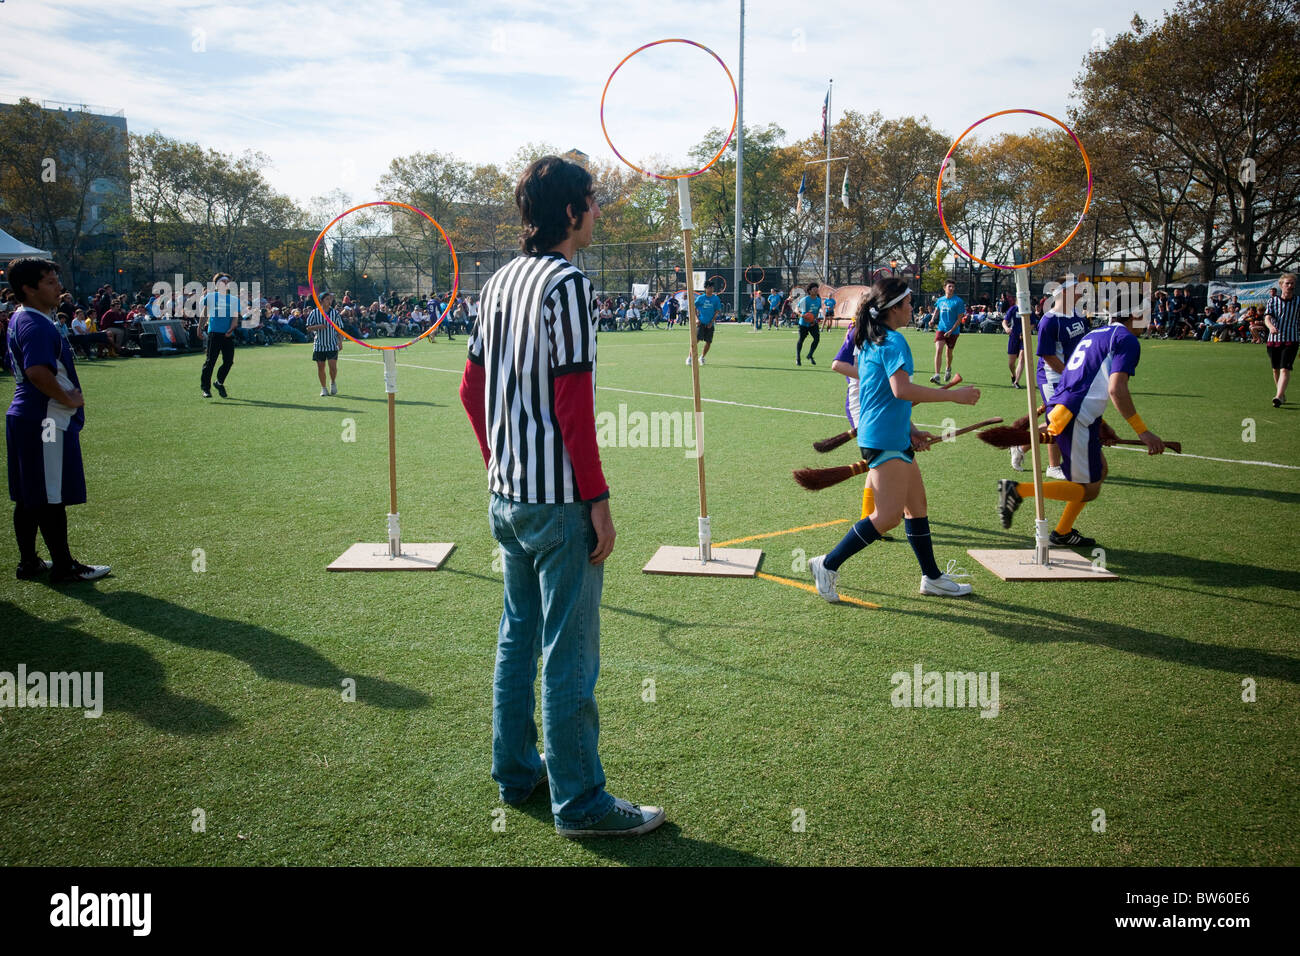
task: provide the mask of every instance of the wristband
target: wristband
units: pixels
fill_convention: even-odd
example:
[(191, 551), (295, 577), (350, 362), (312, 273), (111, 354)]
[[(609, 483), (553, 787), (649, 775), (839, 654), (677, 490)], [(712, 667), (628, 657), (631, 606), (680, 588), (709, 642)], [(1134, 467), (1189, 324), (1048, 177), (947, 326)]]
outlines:
[(1047, 416), (1048, 432), (1054, 436), (1060, 435), (1075, 415), (1066, 405), (1057, 404)]
[(1139, 414), (1135, 413), (1126, 419), (1129, 424), (1139, 436), (1143, 433), (1149, 431), (1148, 427), (1144, 423)]

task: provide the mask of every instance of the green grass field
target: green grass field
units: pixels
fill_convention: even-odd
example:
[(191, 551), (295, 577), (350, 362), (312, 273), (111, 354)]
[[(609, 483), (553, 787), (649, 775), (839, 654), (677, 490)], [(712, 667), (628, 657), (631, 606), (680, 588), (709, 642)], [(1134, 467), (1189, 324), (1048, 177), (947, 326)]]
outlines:
[[(324, 567), (354, 541), (382, 540), (387, 502), (386, 410), (379, 356), (350, 345), (340, 363), (340, 396), (322, 400), (307, 345), (238, 350), (228, 400), (198, 396), (199, 356), (80, 364), (89, 420), (82, 436), (92, 503), (69, 510), (74, 555), (115, 568), (108, 580), (58, 589), (13, 580), (16, 552), (7, 531), (0, 588), (0, 671), (103, 671), (107, 707), (99, 720), (68, 709), (0, 709), (0, 864), (999, 864), (1300, 864), (1300, 648), (1296, 404), (1275, 411), (1262, 346), (1147, 341), (1132, 391), (1147, 423), (1201, 459), (1110, 451), (1111, 478), (1077, 526), (1098, 539), (1118, 582), (1005, 584), (967, 558), (966, 548), (1029, 546), (1032, 508), (1004, 533), (994, 513), (995, 479), (1011, 476), (1005, 455), (968, 436), (922, 455), (939, 565), (953, 557), (974, 576), (971, 598), (920, 597), (917, 563), (903, 538), (874, 545), (842, 569), (841, 592), (883, 607), (834, 606), (781, 581), (657, 577), (640, 571), (659, 545), (695, 542), (696, 463), (679, 448), (605, 448), (618, 541), (607, 568), (602, 615), (601, 752), (613, 794), (667, 807), (669, 824), (642, 840), (575, 843), (556, 837), (545, 798), (501, 815), (490, 768), (491, 673), (503, 590), (493, 560), (482, 459), (457, 397), (465, 338), (400, 352), (399, 479), (405, 540), (456, 542), (449, 564), (434, 574), (328, 574)], [(791, 481), (793, 467), (851, 463), (853, 447), (819, 457), (809, 443), (842, 430), (843, 380), (828, 368), (840, 335), (824, 337), (817, 366), (793, 367), (793, 332), (722, 327), (702, 377), (706, 408), (708, 483), (714, 542), (837, 521), (835, 525), (762, 539), (764, 573), (806, 582), (800, 559), (829, 550), (858, 515), (860, 480), (812, 495)], [(661, 331), (601, 335), (596, 411), (687, 411), (686, 333)], [(1009, 388), (1003, 336), (962, 336), (955, 368), (984, 391), (979, 406), (920, 405), (914, 419), (928, 424), (1024, 414), (1026, 393)], [(891, 673), (926, 670), (999, 672), (1001, 713), (891, 706)], [(908, 333), (919, 373), (933, 361), (930, 337)], [(345, 679), (356, 679), (357, 702), (343, 700)], [(193, 810), (204, 810), (206, 832), (192, 832)], [(1243, 441), (1243, 418), (1255, 420), (1254, 442)], [(1248, 677), (1258, 699), (1242, 701)]]

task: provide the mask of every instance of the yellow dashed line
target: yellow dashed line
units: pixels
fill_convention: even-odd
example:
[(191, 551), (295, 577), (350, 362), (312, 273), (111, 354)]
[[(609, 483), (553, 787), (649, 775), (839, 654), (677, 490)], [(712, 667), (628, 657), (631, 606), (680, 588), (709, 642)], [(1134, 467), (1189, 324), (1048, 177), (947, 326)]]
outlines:
[[(799, 588), (817, 594), (816, 587), (810, 584), (765, 573), (759, 571), (756, 577)], [(852, 604), (873, 609), (881, 609), (880, 605), (865, 601), (856, 598), (841, 594), (839, 602)]]
[(834, 521), (798, 527), (775, 532), (754, 535), (730, 540), (714, 544), (713, 547), (724, 547), (740, 543), (810, 530), (833, 526), (843, 523), (847, 523), (849, 519), (839, 519)]

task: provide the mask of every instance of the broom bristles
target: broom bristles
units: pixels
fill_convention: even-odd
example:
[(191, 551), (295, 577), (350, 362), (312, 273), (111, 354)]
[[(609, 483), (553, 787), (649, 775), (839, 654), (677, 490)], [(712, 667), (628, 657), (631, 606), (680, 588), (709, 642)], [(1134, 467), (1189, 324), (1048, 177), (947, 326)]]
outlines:
[(1014, 425), (1007, 426), (992, 427), (979, 432), (978, 437), (986, 443), (996, 448), (1005, 449), (1025, 445), (1030, 442), (1030, 435), (1027, 427), (1018, 427)]
[(819, 469), (804, 468), (795, 470), (793, 476), (797, 483), (809, 491), (816, 491), (821, 490), (844, 481), (867, 470), (867, 462), (861, 461), (851, 465)]
[(813, 446), (816, 451), (820, 453), (824, 453), (838, 448), (856, 436), (856, 431), (850, 430), (833, 437), (820, 440), (814, 442)]

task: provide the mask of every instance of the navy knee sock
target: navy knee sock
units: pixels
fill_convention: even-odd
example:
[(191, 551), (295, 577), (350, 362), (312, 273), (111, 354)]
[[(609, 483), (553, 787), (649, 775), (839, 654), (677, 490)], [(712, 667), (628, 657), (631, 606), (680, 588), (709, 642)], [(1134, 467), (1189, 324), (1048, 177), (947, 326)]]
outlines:
[(25, 563), (37, 561), (39, 557), (36, 547), (36, 538), (38, 530), (38, 522), (34, 512), (20, 504), (15, 504), (13, 522), (21, 561)]
[(868, 518), (861, 518), (849, 531), (839, 543), (826, 557), (824, 565), (828, 570), (835, 571), (849, 558), (882, 537)]
[(67, 526), (66, 507), (61, 504), (46, 504), (41, 510), (38, 518), (40, 531), (49, 551), (51, 560), (56, 568), (65, 568), (73, 564), (74, 560), (70, 554), (67, 536)]
[(912, 547), (925, 576), (933, 579), (938, 578), (941, 574), (934, 557), (928, 517), (905, 518), (905, 529), (909, 543)]

